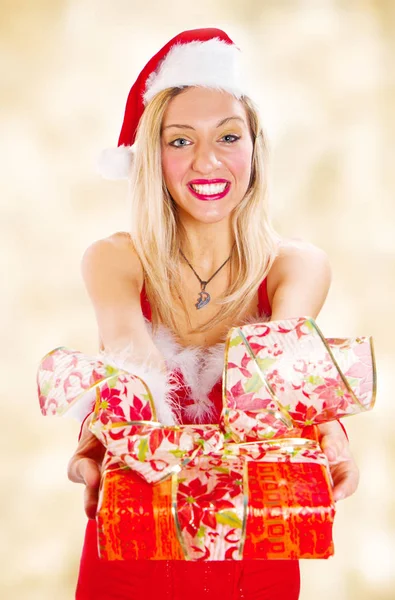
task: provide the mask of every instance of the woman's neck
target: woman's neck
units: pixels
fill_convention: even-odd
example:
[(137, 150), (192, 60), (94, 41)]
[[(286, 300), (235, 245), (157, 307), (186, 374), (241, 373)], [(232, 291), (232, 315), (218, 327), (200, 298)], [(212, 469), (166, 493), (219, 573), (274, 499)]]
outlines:
[(209, 271), (217, 268), (219, 264), (223, 263), (231, 253), (234, 243), (234, 237), (229, 222), (220, 221), (222, 222), (209, 224), (201, 223), (182, 223), (181, 248), (188, 260), (196, 267)]

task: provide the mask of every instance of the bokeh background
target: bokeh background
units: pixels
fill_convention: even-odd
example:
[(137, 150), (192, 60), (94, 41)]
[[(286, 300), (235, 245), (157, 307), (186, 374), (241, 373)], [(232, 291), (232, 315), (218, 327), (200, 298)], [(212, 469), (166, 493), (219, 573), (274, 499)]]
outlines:
[(346, 425), (361, 472), (360, 488), (351, 498), (339, 503), (334, 532), (336, 554), (330, 561), (302, 561), (302, 600), (388, 600), (395, 597), (394, 387), (395, 194), (394, 145), (395, 123), (395, 3), (391, 0), (169, 0), (160, 3), (153, 0), (0, 0), (1, 204), (0, 238), (1, 248), (1, 423), (0, 598), (9, 600), (68, 600), (73, 598), (85, 522), (82, 504), (83, 488), (66, 480), (66, 465), (77, 441), (78, 423), (40, 417), (34, 377), (41, 356), (61, 344), (93, 353), (98, 348), (94, 314), (80, 277), (80, 259), (85, 248), (94, 240), (128, 227), (126, 183), (102, 181), (95, 172), (94, 160), (102, 148), (116, 144), (128, 90), (146, 61), (171, 37), (183, 29), (205, 26), (223, 27), (244, 51), (254, 95), (260, 105), (270, 148), (271, 207), (276, 228), (285, 236), (304, 238), (327, 250), (333, 267), (333, 285), (318, 322), (326, 336), (372, 335), (375, 342), (378, 372), (378, 398), (373, 412), (347, 420)]

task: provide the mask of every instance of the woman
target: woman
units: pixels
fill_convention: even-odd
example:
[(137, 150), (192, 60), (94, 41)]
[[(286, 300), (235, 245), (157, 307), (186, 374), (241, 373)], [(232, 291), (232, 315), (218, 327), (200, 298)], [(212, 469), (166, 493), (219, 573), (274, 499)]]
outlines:
[[(177, 391), (180, 422), (218, 422), (221, 408), (221, 373), (214, 348), (219, 348), (230, 328), (248, 320), (282, 319), (306, 315), (316, 318), (327, 296), (330, 283), (330, 268), (325, 252), (303, 241), (281, 240), (271, 228), (267, 214), (264, 167), (264, 141), (257, 113), (238, 79), (235, 63), (239, 52), (224, 32), (212, 29), (184, 32), (169, 42), (147, 65), (130, 91), (117, 157), (123, 159), (131, 182), (132, 224), (131, 233), (120, 232), (92, 244), (85, 253), (82, 262), (83, 276), (96, 313), (102, 349), (111, 350), (113, 355), (128, 353), (128, 368), (145, 363), (148, 387), (163, 379), (163, 392), (155, 395), (155, 402), (170, 403), (166, 387), (171, 369), (180, 383)], [(85, 483), (85, 512), (89, 516), (76, 599), (123, 598), (131, 599), (158, 594), (168, 599), (195, 598), (297, 599), (299, 595), (298, 561), (252, 561), (208, 563), (157, 561), (111, 562), (98, 561), (95, 516), (103, 447), (88, 430), (89, 416), (83, 425), (78, 447), (68, 466), (70, 480)], [(335, 500), (346, 497), (356, 489), (359, 474), (340, 423), (320, 425), (321, 445), (332, 465)]]

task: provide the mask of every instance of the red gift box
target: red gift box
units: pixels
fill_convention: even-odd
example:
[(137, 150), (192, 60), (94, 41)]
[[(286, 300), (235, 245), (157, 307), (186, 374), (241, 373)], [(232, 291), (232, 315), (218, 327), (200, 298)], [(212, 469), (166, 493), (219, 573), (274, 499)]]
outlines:
[(326, 460), (316, 441), (299, 438), (249, 444), (225, 444), (221, 452), (199, 455), (175, 473), (156, 483), (149, 483), (134, 471), (116, 464), (113, 457), (108, 456), (101, 484), (97, 517), (100, 556), (108, 560), (221, 560), (266, 559), (326, 558), (333, 554), (332, 529), (335, 510)]

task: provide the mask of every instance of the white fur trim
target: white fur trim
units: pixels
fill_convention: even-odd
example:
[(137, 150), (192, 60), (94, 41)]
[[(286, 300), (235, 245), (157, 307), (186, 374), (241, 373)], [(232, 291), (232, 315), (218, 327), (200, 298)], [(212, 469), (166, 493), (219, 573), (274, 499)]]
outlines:
[(241, 71), (239, 63), (241, 53), (235, 45), (226, 43), (218, 38), (214, 38), (205, 42), (195, 41), (184, 44), (177, 44), (173, 46), (157, 69), (147, 80), (144, 98), (145, 105), (159, 92), (167, 88), (189, 86), (201, 86), (228, 91), (238, 98), (247, 93), (241, 79)]
[[(174, 335), (164, 326), (159, 326), (153, 337), (154, 343), (165, 359), (169, 371), (179, 371), (186, 386), (186, 397), (194, 403), (182, 408), (187, 416), (198, 423), (209, 423), (214, 413), (214, 408), (208, 396), (215, 384), (221, 379), (224, 362), (224, 344), (220, 343), (208, 348), (194, 346), (184, 347), (177, 342)], [(147, 321), (147, 326), (152, 336), (152, 325)]]
[(114, 148), (109, 148), (102, 151), (97, 161), (96, 167), (98, 172), (103, 178), (113, 180), (122, 179), (126, 179), (130, 176), (130, 171), (133, 159), (134, 150), (134, 146), (125, 146), (124, 145)]
[[(225, 342), (205, 348), (198, 346), (185, 347), (179, 344), (170, 330), (163, 326), (159, 326), (153, 336), (152, 331), (152, 324), (146, 320), (146, 325), (152, 336), (155, 345), (164, 357), (170, 371), (179, 370), (187, 388), (187, 398), (193, 402), (182, 409), (186, 416), (197, 423), (210, 423), (214, 413), (214, 406), (208, 396), (216, 383), (221, 380), (224, 366), (224, 354)], [(267, 321), (270, 317), (263, 315), (253, 315), (243, 320), (240, 325), (259, 323)]]
[(142, 379), (150, 391), (154, 402), (158, 421), (164, 425), (176, 425), (179, 421), (179, 408), (173, 394), (175, 387), (175, 383), (171, 374), (167, 374), (156, 368), (146, 364), (140, 364), (131, 358), (131, 345), (120, 351), (104, 350), (100, 352), (97, 358), (106, 364), (116, 367), (132, 374)]

